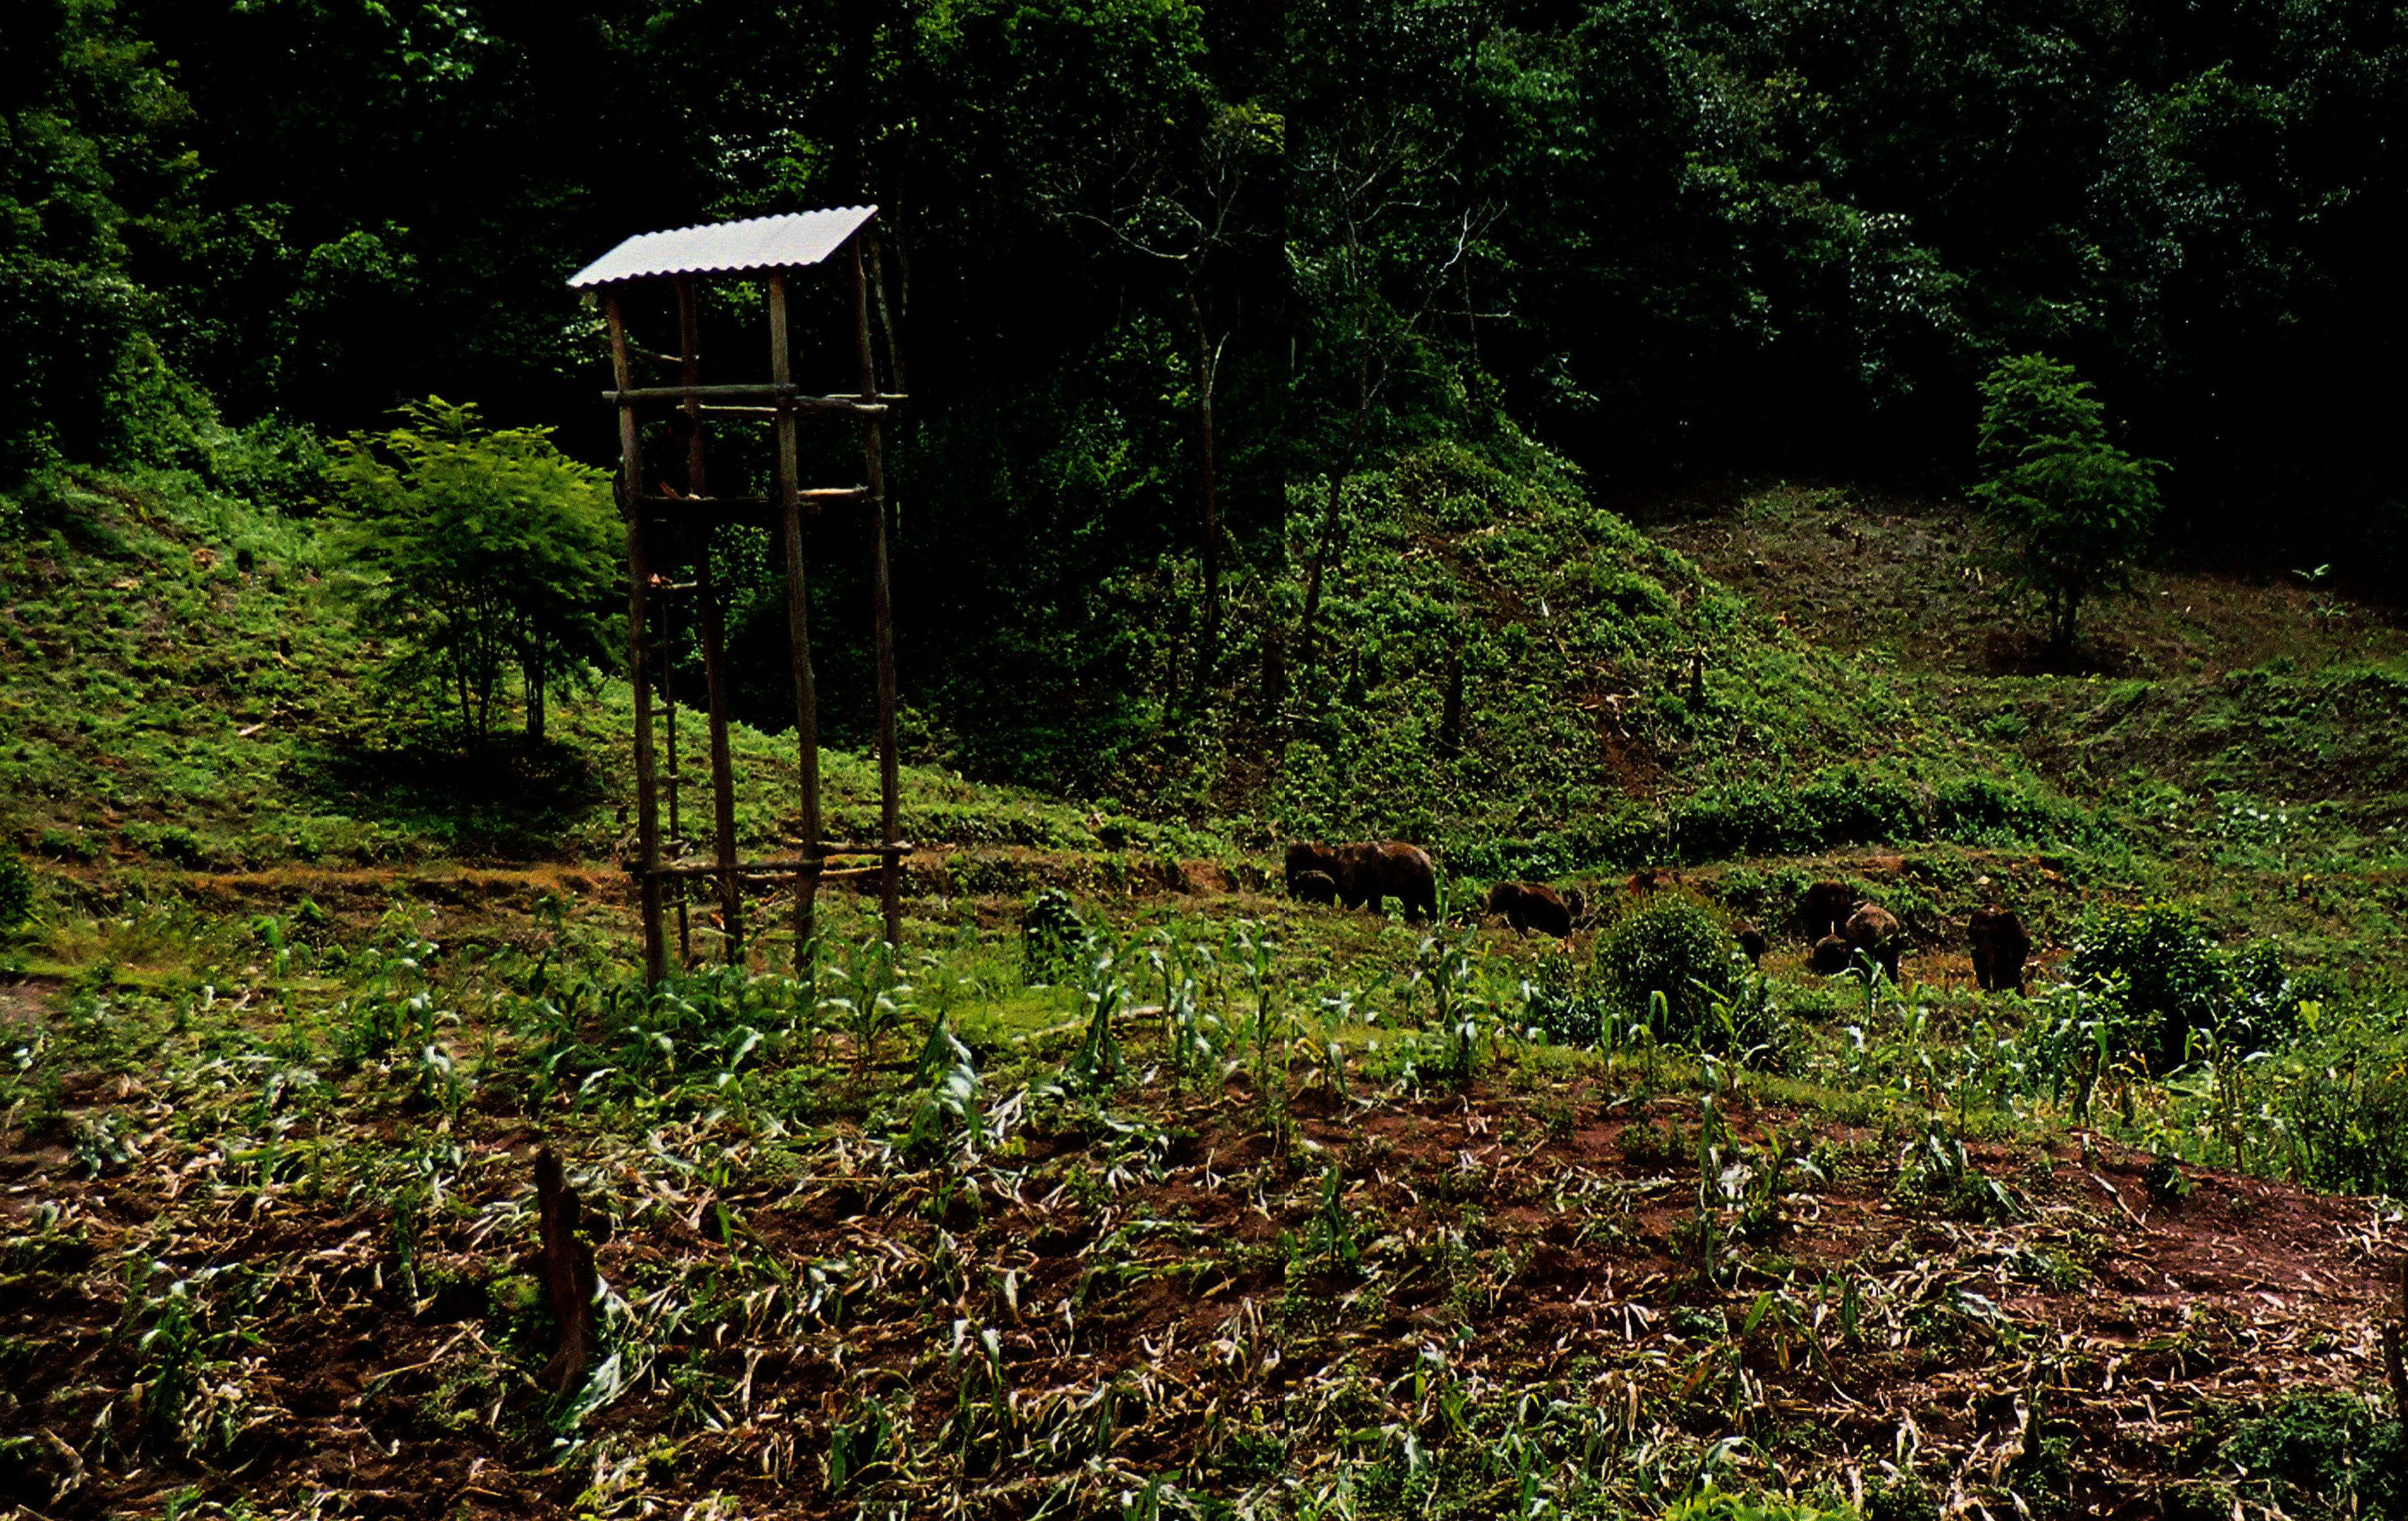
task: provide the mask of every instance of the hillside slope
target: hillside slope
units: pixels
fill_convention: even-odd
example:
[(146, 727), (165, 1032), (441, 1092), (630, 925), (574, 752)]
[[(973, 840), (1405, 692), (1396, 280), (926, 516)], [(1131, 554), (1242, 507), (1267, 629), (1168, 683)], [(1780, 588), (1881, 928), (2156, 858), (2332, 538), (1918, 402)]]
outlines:
[[(389, 691), (378, 681), (379, 651), (356, 632), (324, 564), (312, 520), (212, 495), (180, 476), (91, 477), (46, 503), (23, 538), (0, 543), (0, 837), (61, 864), (116, 862), (221, 872), (300, 865), (609, 863), (628, 842), (630, 704), (624, 682), (558, 703), (549, 742), (536, 747), (509, 736), (464, 749), (412, 694)], [(1223, 851), (1217, 840), (913, 767), (904, 773), (907, 832), (930, 847), (965, 844), (1197, 854)], [(789, 742), (737, 725), (738, 825), (748, 850), (777, 849), (793, 823), (796, 764)], [(877, 773), (860, 755), (827, 750), (822, 757), (827, 823), (837, 838), (875, 837)], [(709, 810), (698, 713), (682, 712), (688, 835)]]
[(2100, 823), (2086, 869), (2126, 892), (2195, 898), (2226, 928), (2281, 931), (2300, 958), (2380, 974), (2408, 944), (2408, 859), (2399, 832), (2408, 806), (2401, 738), (2408, 729), (2408, 633), (2392, 611), (2343, 595), (2310, 568), (2266, 578), (2167, 567), (2143, 571), (2134, 595), (2099, 603), (2071, 668), (2052, 669), (2037, 658), (2028, 619), (2007, 596), (1998, 544), (1979, 518), (1958, 504), (1810, 485), (1768, 484), (1640, 506), (1649, 534), (1688, 554), (1813, 644), (1888, 671), (1894, 686)]

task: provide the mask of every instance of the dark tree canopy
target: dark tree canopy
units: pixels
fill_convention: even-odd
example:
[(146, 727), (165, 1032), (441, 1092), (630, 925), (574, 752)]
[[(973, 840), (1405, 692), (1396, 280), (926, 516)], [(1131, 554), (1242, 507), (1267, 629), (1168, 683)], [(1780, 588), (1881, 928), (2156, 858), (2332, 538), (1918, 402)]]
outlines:
[[(1070, 781), (1087, 757), (1125, 757), (1259, 675), (1265, 693), (1318, 658), (1308, 614), (1262, 589), (1343, 540), (1347, 481), (1422, 444), (1525, 431), (1573, 459), (1600, 493), (1754, 468), (1966, 482), (1982, 378), (2006, 354), (2049, 352), (2113, 396), (2127, 450), (2167, 462), (2165, 524), (2183, 539), (2385, 570), (2403, 495), (2386, 436), (2405, 317), (2386, 234), (2408, 191), (2408, 7), (2362, 0), (1775, 0), (1760, 5), (1394, 0), (797, 3), (393, 6), (351, 0), (37, 0), (12, 12), (0, 156), (0, 470), (16, 481), (61, 458), (240, 472), (223, 439), (272, 417), (332, 435), (381, 425), (401, 398), (473, 399), (498, 425), (553, 424), (572, 454), (608, 458), (597, 326), (560, 280), (630, 231), (821, 205), (875, 200), (915, 408), (895, 458), (912, 687), (973, 763)], [(738, 707), (776, 721), (775, 599), (738, 581)], [(832, 693), (859, 687), (863, 593), (835, 552), (823, 609)], [(732, 299), (704, 313), (715, 360), (759, 341)], [(805, 296), (805, 327), (840, 315), (824, 292)]]

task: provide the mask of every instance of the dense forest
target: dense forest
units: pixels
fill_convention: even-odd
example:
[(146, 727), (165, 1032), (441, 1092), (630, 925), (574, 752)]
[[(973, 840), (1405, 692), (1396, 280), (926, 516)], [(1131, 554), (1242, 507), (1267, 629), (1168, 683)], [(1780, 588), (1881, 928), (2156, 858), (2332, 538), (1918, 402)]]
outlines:
[[(1432, 440), (1456, 440), (1519, 473), (1525, 441), (1569, 464), (1603, 500), (1765, 469), (1945, 487), (1971, 472), (1977, 380), (2003, 355), (2043, 351), (2096, 384), (2126, 448), (2166, 466), (2159, 549), (2181, 557), (2336, 565), (2387, 594), (2401, 494), (2386, 428), (2403, 314), (2383, 229), (2408, 205), (2408, 42), (2399, 7), (2377, 4), (1709, 5), (1260, 4), (423, 6), (39, 1), (11, 17), (0, 181), (0, 329), (17, 361), (0, 396), (0, 473), (29, 511), (61, 468), (152, 465), (309, 501), (317, 439), (384, 424), (397, 402), (436, 394), (607, 459), (599, 323), (563, 289), (565, 275), (631, 232), (823, 205), (879, 204), (915, 416), (897, 462), (907, 684), (929, 753), (1060, 785), (1127, 785), (1135, 768), (1231, 741), (1225, 701), (1304, 635), (1299, 590), (1357, 485)], [(828, 602), (832, 659), (859, 650), (842, 584)], [(1210, 401), (1216, 501), (1203, 502), (1199, 417)], [(724, 311), (726, 345), (758, 341)]]
[[(2408, 1512), (2408, 479), (2392, 441), (2407, 321), (2391, 233), (2408, 212), (2407, 0), (0, 0), (0, 1514), (37, 1518), (972, 1518), (2359, 1521)], [(792, 279), (809, 524), (772, 536), (767, 408), (708, 416), (710, 495), (679, 462), (701, 411), (646, 418), (624, 476), (609, 312), (568, 280), (633, 234), (865, 205), (874, 236)], [(743, 271), (696, 286), (704, 380), (766, 379), (772, 282)], [(901, 755), (877, 755), (871, 545), (891, 537)], [(675, 312), (657, 282), (624, 291), (638, 388), (677, 377)], [(804, 552), (821, 743), (797, 743), (787, 550)], [(648, 578), (627, 578), (628, 496), (659, 510)], [(657, 669), (630, 681), (627, 620), (652, 595)], [(633, 734), (651, 723), (666, 818), (647, 814)], [(853, 428), (877, 415), (888, 494), (880, 501)], [(724, 614), (724, 691), (699, 653)]]

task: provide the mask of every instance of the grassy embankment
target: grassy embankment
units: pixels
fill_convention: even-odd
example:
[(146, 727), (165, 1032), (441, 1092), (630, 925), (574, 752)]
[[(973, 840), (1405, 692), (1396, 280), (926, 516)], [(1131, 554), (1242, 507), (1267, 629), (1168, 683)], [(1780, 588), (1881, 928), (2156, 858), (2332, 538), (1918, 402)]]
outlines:
[[(8, 1167), (0, 1495), (46, 1514), (854, 1514), (952, 1502), (973, 1514), (1734, 1514), (1711, 1495), (1756, 1494), (1773, 1514), (1919, 1516), (1965, 1503), (2045, 1514), (2400, 1514), (2400, 1435), (2372, 1348), (2393, 1307), (2397, 1212), (2300, 1187), (2408, 1176), (2383, 1144), (2402, 1036), (2372, 960), (2398, 923), (2345, 888), (2387, 871), (2374, 771), (2268, 837), (2213, 832), (2240, 796), (2280, 802), (2266, 710), (2207, 672), (2099, 719), (2106, 681), (1962, 672), (1802, 615), (1828, 577), (1727, 570), (1699, 538), (1684, 559), (1570, 495), (1460, 472), (1431, 487), (1386, 481), (1340, 587), (1347, 690), (1273, 790), (1190, 825), (1138, 821), (914, 770), (911, 834), (946, 851), (914, 874), (910, 953), (890, 967), (843, 903), (817, 979), (698, 977), (653, 998), (633, 990), (614, 876), (617, 705), (606, 688), (544, 753), (448, 774), (368, 697), (365, 656), (310, 567), (308, 527), (179, 495), (125, 493), (8, 552), (7, 827), (42, 867), (37, 919), (9, 953), (43, 976), (1, 991)], [(1927, 935), (1900, 989), (1801, 976), (1794, 940), (1710, 1004), (1697, 1026), (1656, 1026), (1573, 957), (1467, 923), (1435, 931), (1288, 906), (1248, 886), (1282, 825), (1352, 826), (1379, 817), (1448, 842), (1453, 860), (1608, 882), (1634, 861), (1684, 859), (1708, 900), (1777, 922), (1810, 875), (1856, 876)], [(2182, 895), (2225, 934), (2283, 929), (2301, 978), (2263, 1061), (2151, 1070), (2114, 1001), (2071, 990), (1982, 997), (1952, 978), (1946, 926), (1976, 897), (2012, 897), (2061, 951), (2087, 899)], [(596, 1218), (603, 1357), (566, 1399), (535, 1387), (552, 1333), (531, 1268), (530, 1155), (557, 1147)], [(2279, 634), (2303, 744), (2372, 742), (2303, 703), (2346, 675)], [(1018, 942), (1021, 896), (1059, 880), (1084, 918), (1057, 961)], [(2031, 736), (2057, 723), (2123, 735), (2158, 792)], [(747, 833), (775, 839), (778, 741), (745, 735)], [(1440, 659), (1467, 667), (1463, 756), (1433, 758)], [(2133, 741), (2148, 706), (2187, 736), (2242, 724), (2221, 751)], [(2277, 896), (2303, 848), (2344, 890)], [(1770, 494), (1773, 542), (1821, 506)], [(867, 800), (858, 762), (831, 758), (845, 808)], [(2372, 625), (2348, 658), (2378, 672), (2391, 655)]]

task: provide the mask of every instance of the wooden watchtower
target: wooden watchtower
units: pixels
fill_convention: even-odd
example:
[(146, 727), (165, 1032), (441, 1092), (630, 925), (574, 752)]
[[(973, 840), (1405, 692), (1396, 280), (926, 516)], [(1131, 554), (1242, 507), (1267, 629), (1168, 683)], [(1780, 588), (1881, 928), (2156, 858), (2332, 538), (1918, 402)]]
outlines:
[[(639, 884), (647, 980), (657, 983), (666, 972), (666, 901), (677, 898), (681, 940), (686, 940), (684, 888), (696, 879), (715, 882), (730, 961), (742, 957), (744, 884), (793, 880), (797, 958), (808, 955), (815, 932), (816, 893), (833, 857), (876, 857), (876, 866), (840, 872), (879, 876), (886, 940), (900, 943), (900, 837), (883, 427), (904, 396), (880, 391), (872, 342), (872, 299), (864, 258), (877, 208), (854, 206), (645, 234), (629, 238), (571, 278), (570, 287), (598, 296), (609, 328), (614, 385), (603, 398), (617, 409), (623, 458), (617, 487), (625, 524), (629, 581), (628, 669), (634, 695)], [(794, 858), (750, 862), (738, 859), (721, 611), (706, 552), (695, 555), (694, 579), (682, 583), (656, 569), (650, 545), (658, 533), (693, 542), (695, 530), (722, 521), (765, 524), (781, 541), (800, 783), (800, 823)], [(867, 511), (870, 523), (882, 836), (876, 844), (830, 844), (821, 827), (818, 729), (802, 523), (826, 506)], [(714, 846), (710, 859), (664, 858), (653, 733), (653, 624), (685, 593), (695, 599), (707, 688)], [(841, 254), (849, 267), (859, 387), (848, 395), (808, 395), (796, 383), (788, 323), (789, 280)], [(766, 286), (769, 379), (765, 382), (702, 384), (695, 280), (712, 279), (759, 280)], [(711, 495), (707, 481), (707, 439), (721, 423), (767, 423), (774, 429), (773, 492), (767, 497)], [(863, 454), (862, 484), (807, 488), (798, 480), (798, 430), (805, 419), (859, 426)], [(626, 296), (665, 286), (675, 307), (679, 341), (675, 354), (645, 352), (630, 344)], [(668, 409), (684, 446), (683, 490), (646, 475), (641, 425), (646, 407)], [(668, 731), (670, 834), (679, 831), (675, 705), (664, 658), (659, 676)], [(677, 366), (678, 384), (637, 385), (632, 366), (640, 358)]]

